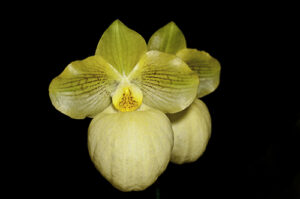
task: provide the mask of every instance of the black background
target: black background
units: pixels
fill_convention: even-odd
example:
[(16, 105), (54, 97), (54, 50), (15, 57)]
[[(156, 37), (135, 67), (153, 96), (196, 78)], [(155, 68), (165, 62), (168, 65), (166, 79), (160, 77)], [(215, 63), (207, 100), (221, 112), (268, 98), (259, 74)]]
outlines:
[[(242, 198), (300, 198), (299, 136), (300, 118), (299, 99), (298, 63), (287, 64), (291, 59), (290, 48), (283, 46), (287, 43), (293, 44), (289, 19), (293, 19), (293, 15), (283, 15), (285, 8), (256, 5), (229, 5), (230, 9), (221, 6), (217, 9), (213, 5), (207, 6), (191, 5), (187, 8), (178, 6), (177, 11), (172, 8), (162, 11), (154, 9), (142, 11), (145, 6), (130, 10), (116, 11), (114, 7), (100, 7), (92, 10), (94, 5), (85, 6), (75, 10), (70, 8), (56, 9), (57, 7), (40, 6), (32, 11), (24, 11), (20, 17), (12, 26), (16, 43), (11, 51), (23, 64), (17, 66), (18, 73), (25, 76), (22, 84), (31, 90), (19, 89), (16, 101), (22, 96), (22, 104), (17, 103), (16, 110), (22, 110), (21, 117), (15, 118), (15, 110), (10, 118), (22, 122), (13, 123), (13, 129), (21, 128), (20, 135), (15, 139), (18, 147), (13, 156), (15, 176), (11, 178), (11, 183), (19, 192), (39, 197), (54, 196), (89, 198), (156, 198), (158, 194), (162, 198), (215, 198), (219, 197)], [(177, 165), (171, 163), (155, 184), (141, 192), (123, 193), (112, 187), (94, 167), (89, 157), (87, 147), (87, 129), (91, 119), (74, 120), (57, 111), (51, 104), (48, 94), (48, 87), (51, 80), (61, 72), (71, 61), (83, 59), (94, 54), (95, 49), (102, 34), (115, 19), (119, 19), (129, 27), (142, 35), (147, 41), (156, 30), (171, 21), (175, 22), (183, 32), (186, 38), (188, 47), (207, 51), (220, 61), (222, 67), (220, 85), (216, 91), (202, 99), (207, 105), (211, 113), (213, 129), (211, 138), (204, 154), (199, 160), (191, 164)]]

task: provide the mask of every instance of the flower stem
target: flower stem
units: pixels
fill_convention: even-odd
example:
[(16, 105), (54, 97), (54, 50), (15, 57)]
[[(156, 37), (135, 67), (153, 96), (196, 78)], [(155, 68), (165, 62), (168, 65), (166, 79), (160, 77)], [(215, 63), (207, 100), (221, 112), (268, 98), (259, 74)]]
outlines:
[(160, 190), (158, 186), (156, 186), (156, 199), (160, 199)]

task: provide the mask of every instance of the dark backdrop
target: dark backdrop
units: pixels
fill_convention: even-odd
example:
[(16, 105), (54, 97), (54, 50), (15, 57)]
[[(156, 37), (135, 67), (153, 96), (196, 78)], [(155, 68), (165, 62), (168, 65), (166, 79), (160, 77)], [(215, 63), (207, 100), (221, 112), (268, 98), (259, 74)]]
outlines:
[[(20, 71), (24, 71), (29, 74), (23, 84), (32, 89), (20, 89), (19, 93), (25, 103), (24, 115), (22, 121), (22, 127), (26, 133), (21, 135), (19, 139), (25, 147), (18, 151), (19, 157), (16, 170), (22, 174), (17, 177), (21, 192), (43, 197), (48, 195), (70, 197), (81, 195), (85, 198), (155, 198), (158, 194), (162, 198), (215, 198), (219, 197), (238, 198), (299, 198), (300, 169), (299, 161), (299, 136), (300, 120), (297, 71), (298, 64), (286, 64), (290, 57), (282, 54), (289, 50), (280, 46), (289, 40), (289, 25), (282, 21), (280, 11), (269, 12), (269, 7), (252, 7), (242, 6), (237, 9), (203, 7), (198, 9), (187, 10), (183, 8), (184, 12), (170, 9), (170, 12), (146, 11), (117, 12), (109, 7), (90, 12), (86, 7), (77, 10), (67, 9), (60, 10), (56, 9), (37, 9), (34, 14), (26, 13), (14, 32), (22, 42), (21, 49), (26, 56), (21, 61), (26, 64), (18, 66)], [(94, 54), (95, 49), (102, 34), (111, 23), (117, 18), (144, 37), (147, 42), (152, 33), (170, 21), (174, 21), (184, 33), (188, 47), (207, 51), (220, 61), (222, 67), (220, 85), (216, 91), (202, 99), (208, 106), (212, 119), (212, 135), (204, 155), (196, 162), (179, 166), (170, 163), (167, 169), (158, 179), (156, 183), (143, 192), (123, 193), (112, 187), (93, 166), (87, 150), (87, 129), (91, 119), (74, 120), (57, 111), (51, 104), (48, 94), (48, 87), (51, 80), (61, 72), (71, 61), (83, 59)], [(284, 29), (286, 34), (279, 33)]]

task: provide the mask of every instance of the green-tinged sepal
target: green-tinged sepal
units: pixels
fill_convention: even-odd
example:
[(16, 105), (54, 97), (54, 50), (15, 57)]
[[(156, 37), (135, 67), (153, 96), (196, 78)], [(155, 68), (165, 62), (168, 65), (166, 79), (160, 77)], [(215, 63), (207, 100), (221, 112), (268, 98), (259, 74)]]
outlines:
[(147, 105), (167, 113), (173, 113), (181, 111), (190, 105), (195, 99), (199, 82), (197, 74), (190, 69), (186, 63), (174, 55), (157, 51), (148, 51), (141, 59), (128, 78), (131, 82), (139, 87), (143, 93), (143, 103), (147, 104)]
[(217, 59), (213, 58), (211, 55), (204, 51), (200, 51), (196, 49), (184, 49), (175, 54), (179, 57), (185, 62), (187, 63), (190, 68), (198, 74), (199, 80), (199, 84), (197, 96), (199, 98), (204, 96), (212, 92), (218, 87), (220, 79), (220, 72), (221, 68), (220, 64)]
[(112, 65), (118, 71), (123, 75), (128, 75), (137, 63), (140, 58), (147, 50), (147, 45), (143, 37), (136, 32), (130, 29), (119, 20), (115, 20), (103, 34), (98, 44), (96, 51), (96, 55), (100, 55)]
[(151, 50), (156, 50), (168, 53), (174, 54), (180, 50), (186, 48), (186, 41), (184, 36), (182, 32), (174, 22), (169, 23), (158, 30), (152, 35), (148, 43), (148, 49)]
[(92, 56), (80, 61), (75, 61), (69, 64), (60, 75), (53, 79), (49, 87), (49, 94), (52, 103), (56, 109), (69, 116), (76, 119), (82, 119), (86, 117), (93, 117), (105, 109), (111, 102), (111, 94), (116, 88), (121, 80), (121, 77), (115, 69), (100, 56)]

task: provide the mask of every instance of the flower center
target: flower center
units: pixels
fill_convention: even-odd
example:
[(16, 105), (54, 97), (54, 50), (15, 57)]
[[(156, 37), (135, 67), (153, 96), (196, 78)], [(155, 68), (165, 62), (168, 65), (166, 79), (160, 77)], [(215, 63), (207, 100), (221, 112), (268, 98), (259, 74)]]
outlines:
[(143, 96), (142, 93), (139, 88), (131, 84), (121, 84), (117, 89), (112, 98), (114, 107), (120, 111), (122, 112), (126, 112), (133, 111), (140, 107), (140, 104), (141, 106)]

